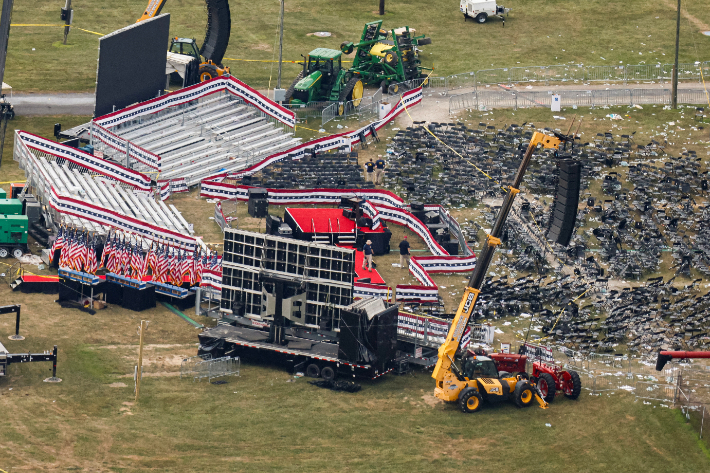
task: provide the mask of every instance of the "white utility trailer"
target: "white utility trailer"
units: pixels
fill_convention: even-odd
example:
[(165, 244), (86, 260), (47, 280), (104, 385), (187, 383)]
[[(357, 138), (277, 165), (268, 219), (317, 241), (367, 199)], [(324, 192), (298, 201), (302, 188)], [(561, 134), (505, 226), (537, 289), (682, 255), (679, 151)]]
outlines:
[(476, 0), (460, 0), (460, 11), (463, 13), (465, 21), (470, 17), (479, 23), (484, 23), (492, 16), (496, 16), (502, 19), (503, 15), (508, 13), (511, 9), (502, 6), (498, 6), (495, 0), (488, 0), (484, 1)]

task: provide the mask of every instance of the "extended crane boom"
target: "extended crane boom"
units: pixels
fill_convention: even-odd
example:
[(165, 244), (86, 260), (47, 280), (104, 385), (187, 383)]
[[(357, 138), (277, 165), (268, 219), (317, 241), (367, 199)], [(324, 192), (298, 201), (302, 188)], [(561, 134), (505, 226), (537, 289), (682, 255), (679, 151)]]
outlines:
[[(546, 148), (559, 149), (559, 144), (568, 139), (562, 135), (549, 136), (535, 131), (532, 137), (514, 180), (508, 189), (497, 218), (480, 254), (453, 321), (445, 342), (440, 347), (438, 353), (438, 361), (431, 376), (436, 380), (435, 396), (447, 401), (456, 400), (460, 391), (465, 385), (466, 379), (453, 364), (454, 357), (459, 347), (463, 334), (475, 307), (486, 274), (493, 257), (496, 247), (502, 243), (500, 239), (504, 225), (511, 210), (533, 153), (539, 144)], [(445, 378), (451, 378), (452, 368), (456, 379), (460, 382), (445, 389)]]
[(154, 17), (159, 15), (163, 7), (167, 0), (150, 0), (143, 14), (136, 22), (137, 23)]
[(710, 358), (710, 351), (660, 351), (658, 355), (656, 366), (656, 371), (662, 371), (664, 367), (667, 362), (673, 359)]

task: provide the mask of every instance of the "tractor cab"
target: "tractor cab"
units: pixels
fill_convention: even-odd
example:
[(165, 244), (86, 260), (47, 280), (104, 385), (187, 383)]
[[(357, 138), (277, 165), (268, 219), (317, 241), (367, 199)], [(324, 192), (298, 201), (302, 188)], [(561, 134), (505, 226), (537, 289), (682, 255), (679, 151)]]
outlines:
[(499, 375), (495, 362), (491, 358), (484, 356), (471, 355), (464, 358), (462, 365), (462, 372), (464, 376), (470, 380), (481, 378), (492, 378), (497, 379)]
[(180, 38), (175, 37), (171, 41), (169, 52), (177, 54), (187, 55), (196, 58), (198, 62), (202, 62), (201, 56), (195, 40), (194, 39)]
[(333, 100), (331, 97), (333, 90), (339, 91), (344, 73), (341, 62), (342, 51), (323, 48), (317, 48), (310, 52), (307, 58), (305, 58), (302, 76), (294, 86), (291, 103), (296, 103), (305, 104), (309, 102)]

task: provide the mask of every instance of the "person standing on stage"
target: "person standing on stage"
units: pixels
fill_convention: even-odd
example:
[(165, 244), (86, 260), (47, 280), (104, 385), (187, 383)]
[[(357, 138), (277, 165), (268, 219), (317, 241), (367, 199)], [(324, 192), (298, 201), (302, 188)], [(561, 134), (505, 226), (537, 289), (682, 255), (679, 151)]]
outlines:
[[(402, 268), (408, 268), (409, 264), (410, 256), (410, 245), (407, 239), (407, 236), (405, 235), (402, 240), (399, 244), (400, 254), (400, 264)], [(406, 260), (406, 266), (404, 265)]]
[(365, 162), (366, 181), (375, 183), (375, 176), (374, 174), (375, 164), (372, 160), (372, 158), (370, 158), (369, 162)]
[(364, 244), (363, 251), (364, 255), (362, 269), (366, 269), (366, 265), (371, 273), (372, 270), (372, 258), (373, 254), (372, 249), (372, 240), (367, 240), (365, 246)]
[(375, 163), (375, 185), (383, 185), (384, 179), (384, 172), (386, 164), (383, 158), (380, 157)]

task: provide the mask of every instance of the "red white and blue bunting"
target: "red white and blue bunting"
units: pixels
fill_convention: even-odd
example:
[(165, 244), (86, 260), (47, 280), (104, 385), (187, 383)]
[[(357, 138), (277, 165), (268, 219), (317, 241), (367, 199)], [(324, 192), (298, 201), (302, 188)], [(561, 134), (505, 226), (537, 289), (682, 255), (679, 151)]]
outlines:
[[(396, 301), (423, 302), (436, 302), (438, 298), (438, 288), (429, 273), (471, 272), (475, 266), (476, 256), (467, 245), (463, 245), (464, 256), (452, 256), (439, 244), (426, 226), (410, 212), (406, 209), (403, 199), (390, 191), (375, 189), (362, 190), (358, 189), (268, 189), (268, 200), (270, 205), (323, 204), (338, 205), (342, 196), (353, 195), (365, 200), (364, 208), (377, 212), (378, 219), (405, 226), (423, 239), (433, 256), (415, 256), (410, 259), (409, 271), (423, 285), (419, 286), (396, 286)], [(206, 198), (248, 200), (248, 186), (230, 184), (213, 181), (202, 181), (201, 186), (201, 196)], [(452, 231), (461, 234), (461, 230), (456, 220), (440, 205), (424, 207), (428, 210), (436, 210), (443, 214)], [(398, 208), (387, 204), (397, 203)], [(354, 294), (358, 297), (357, 286)], [(365, 294), (364, 288), (361, 292)]]
[(254, 106), (267, 115), (294, 129), (296, 122), (295, 113), (283, 107), (232, 76), (221, 76), (168, 94), (124, 109), (95, 119), (94, 123), (108, 129), (147, 114), (151, 114), (207, 96), (214, 93), (226, 91), (241, 98), (247, 103)]
[(131, 186), (137, 189), (145, 191), (150, 191), (151, 187), (151, 179), (146, 175), (114, 163), (94, 156), (78, 149), (58, 143), (24, 131), (18, 131), (17, 136), (24, 145), (39, 152), (45, 153), (65, 160), (82, 167), (94, 174), (100, 174), (114, 180)]

